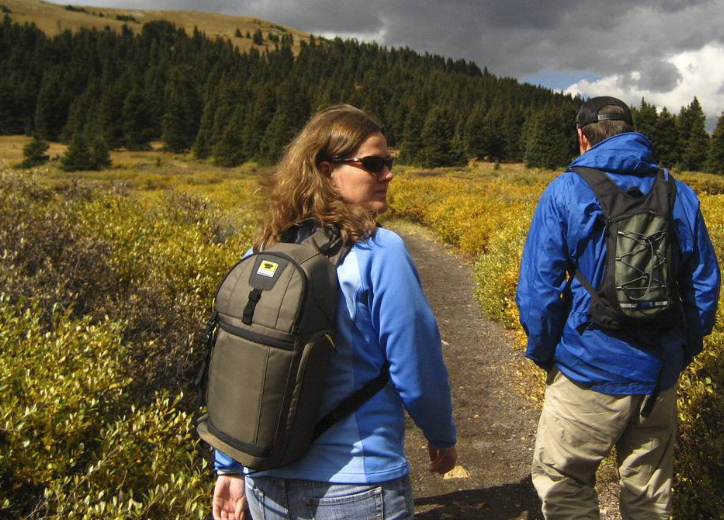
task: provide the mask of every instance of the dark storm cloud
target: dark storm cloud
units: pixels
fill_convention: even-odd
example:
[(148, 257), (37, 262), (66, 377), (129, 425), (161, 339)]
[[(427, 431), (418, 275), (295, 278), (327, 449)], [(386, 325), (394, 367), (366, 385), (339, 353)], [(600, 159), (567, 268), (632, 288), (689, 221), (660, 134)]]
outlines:
[(645, 61), (634, 78), (630, 76), (622, 80), (622, 87), (634, 87), (640, 90), (646, 90), (656, 93), (663, 93), (672, 91), (678, 85), (682, 78), (681, 74), (677, 68), (671, 62), (657, 61)]
[[(419, 0), (205, 0), (156, 0), (153, 9), (194, 9), (260, 17), (316, 34), (336, 34), (376, 40), (386, 45), (407, 46), (417, 50), (472, 60), (499, 75), (521, 77), (544, 71), (562, 71), (628, 77), (632, 71), (642, 71), (637, 87), (663, 92), (676, 86), (679, 80), (677, 71), (663, 60), (680, 52), (700, 49), (707, 43), (724, 41), (724, 32), (720, 28), (720, 20), (724, 19), (724, 0), (611, 0), (604, 2), (597, 0)], [(147, 0), (81, 0), (82, 3), (131, 6), (138, 8), (149, 8)]]

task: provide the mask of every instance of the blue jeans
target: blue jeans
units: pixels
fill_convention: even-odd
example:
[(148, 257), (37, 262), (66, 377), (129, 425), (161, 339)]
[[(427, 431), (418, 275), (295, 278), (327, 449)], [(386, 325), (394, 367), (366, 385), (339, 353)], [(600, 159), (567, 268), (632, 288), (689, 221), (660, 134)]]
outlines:
[(414, 507), (409, 477), (377, 484), (334, 484), (304, 480), (289, 480), (266, 477), (255, 478), (246, 476), (246, 494), (253, 520), (412, 520), (414, 516)]

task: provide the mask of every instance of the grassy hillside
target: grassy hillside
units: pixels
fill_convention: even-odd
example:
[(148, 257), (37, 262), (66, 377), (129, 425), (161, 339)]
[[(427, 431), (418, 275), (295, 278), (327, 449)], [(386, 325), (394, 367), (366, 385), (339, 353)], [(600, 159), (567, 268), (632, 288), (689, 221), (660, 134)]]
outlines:
[[(247, 30), (251, 35), (258, 29), (262, 30), (265, 42), (261, 45), (255, 45), (258, 50), (275, 47), (267, 38), (269, 32), (279, 37), (286, 34), (293, 34), (296, 47), (301, 39), (309, 39), (309, 34), (256, 18), (241, 16), (233, 16), (209, 12), (191, 11), (161, 11), (84, 6), (73, 6), (71, 10), (65, 5), (54, 4), (37, 0), (0, 0), (0, 13), (5, 12), (17, 23), (33, 22), (44, 32), (51, 36), (68, 29), (75, 31), (82, 27), (103, 30), (106, 26), (119, 33), (124, 24), (136, 32), (145, 23), (158, 20), (166, 20), (185, 30), (191, 36), (195, 27), (211, 38), (219, 37), (231, 40), (240, 51), (249, 50), (254, 45), (251, 39), (245, 37)], [(238, 28), (241, 33), (241, 38), (234, 36)]]

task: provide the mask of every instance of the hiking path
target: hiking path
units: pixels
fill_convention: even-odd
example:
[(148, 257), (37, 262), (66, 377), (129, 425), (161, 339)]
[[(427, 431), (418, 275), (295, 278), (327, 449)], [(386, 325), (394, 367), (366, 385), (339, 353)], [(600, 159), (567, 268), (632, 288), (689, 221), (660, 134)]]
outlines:
[(445, 519), (485, 519), (489, 520), (540, 519), (540, 504), (530, 480), (530, 466), (538, 413), (516, 385), (516, 373), (523, 360), (523, 352), (514, 348), (512, 334), (482, 316), (479, 306), (473, 295), (472, 262), (433, 240), (426, 230), (402, 222), (391, 222), (388, 226), (402, 236), (417, 266), (424, 289), (439, 325), (443, 346), (443, 351), (451, 382), (455, 418), (458, 428), (458, 466), (454, 472), (458, 478), (444, 478), (427, 470), (429, 460), (424, 437), (409, 419), (405, 451), (411, 464), (411, 475), (416, 507), (416, 518), (422, 520)]

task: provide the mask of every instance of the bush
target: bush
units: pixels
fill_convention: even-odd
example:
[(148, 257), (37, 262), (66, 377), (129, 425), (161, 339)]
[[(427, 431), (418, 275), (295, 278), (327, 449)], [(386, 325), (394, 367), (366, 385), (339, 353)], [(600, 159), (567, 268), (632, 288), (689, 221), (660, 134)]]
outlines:
[(176, 516), (202, 518), (211, 494), (207, 463), (195, 455), (191, 416), (180, 409), (182, 396), (173, 399), (161, 394), (146, 407), (133, 405), (126, 391), (132, 379), (126, 374), (127, 346), (121, 340), (122, 324), (107, 320), (97, 325), (92, 324), (90, 318), (71, 319), (69, 311), (53, 311), (50, 329), (43, 324), (42, 311), (31, 305), (23, 310), (9, 304), (4, 294), (0, 299), (0, 423), (2, 437), (0, 448), (0, 503), (5, 514), (40, 518), (71, 519), (103, 514), (103, 518), (166, 518)]
[[(203, 518), (210, 500), (212, 483), (207, 464), (197, 457), (190, 411), (194, 397), (184, 398), (204, 352), (198, 342), (219, 279), (248, 247), (253, 229), (248, 212), (234, 211), (236, 221), (214, 207), (209, 199), (190, 193), (170, 191), (149, 199), (127, 189), (91, 187), (79, 181), (55, 190), (38, 177), (0, 171), (0, 288), (0, 465), (0, 516), (39, 518)], [(217, 183), (209, 188), (238, 204), (250, 199), (248, 182), (225, 190)]]
[(218, 281), (248, 246), (252, 227), (244, 227), (241, 234), (234, 234), (225, 228), (223, 216), (209, 207), (209, 202), (189, 194), (171, 193), (160, 200), (157, 206), (148, 210), (122, 192), (77, 187), (61, 196), (46, 188), (17, 191), (19, 187), (34, 183), (13, 177), (0, 178), (0, 194), (6, 194), (0, 232), (5, 254), (0, 260), (0, 281), (15, 301), (32, 299), (47, 313), (55, 307), (72, 308), (74, 317), (87, 315), (102, 321), (106, 316), (125, 323), (123, 338), (132, 345), (128, 357), (134, 361), (129, 368), (134, 374), (134, 393), (144, 397), (162, 388), (183, 388), (192, 381), (201, 354), (198, 343)]
[(14, 511), (27, 511), (35, 505), (45, 487), (58, 478), (77, 472), (91, 460), (106, 417), (118, 413), (124, 390), (131, 380), (123, 375), (124, 347), (120, 340), (121, 325), (108, 321), (93, 326), (88, 318), (72, 320), (68, 311), (51, 313), (50, 328), (43, 324), (43, 313), (34, 305), (22, 310), (10, 304), (5, 294), (0, 299), (0, 357), (0, 421), (3, 437), (0, 465), (0, 503), (7, 500)]

